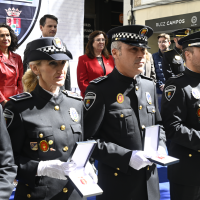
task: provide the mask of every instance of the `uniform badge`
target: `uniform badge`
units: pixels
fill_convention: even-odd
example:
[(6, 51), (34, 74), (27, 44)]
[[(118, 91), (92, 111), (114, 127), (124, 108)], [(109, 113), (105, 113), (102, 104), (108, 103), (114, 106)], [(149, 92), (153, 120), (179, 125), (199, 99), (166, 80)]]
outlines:
[(141, 29), (139, 33), (140, 37), (143, 37), (147, 34), (148, 30), (147, 28), (142, 28), (144, 29)]
[(94, 103), (96, 99), (96, 94), (92, 92), (88, 92), (85, 96), (84, 101), (84, 106), (86, 110), (89, 110), (92, 106)]
[(48, 141), (42, 140), (39, 145), (40, 146), (40, 150), (43, 152), (47, 152), (49, 149), (49, 144), (46, 142)]
[(76, 122), (78, 122), (79, 118), (78, 112), (77, 112), (75, 108), (70, 108), (69, 113), (71, 117), (72, 120)]
[(198, 89), (196, 88), (192, 88), (192, 96), (196, 99), (200, 99), (200, 93)]
[(170, 101), (173, 97), (175, 93), (176, 89), (176, 86), (172, 85), (170, 85), (166, 87), (165, 90), (165, 96), (168, 101)]
[(63, 43), (62, 42), (58, 37), (54, 37), (53, 41), (54, 45), (58, 48), (62, 48), (63, 47)]
[(31, 150), (35, 151), (38, 150), (38, 146), (37, 142), (30, 142), (30, 146)]
[(181, 64), (183, 61), (181, 56), (177, 55), (173, 58), (172, 63), (177, 64)]
[(12, 122), (14, 117), (14, 113), (8, 109), (6, 108), (3, 113), (4, 117), (6, 121), (7, 129), (11, 124)]
[(124, 98), (123, 94), (119, 93), (117, 96), (117, 102), (121, 104), (122, 103), (124, 102)]
[(148, 104), (152, 104), (152, 100), (151, 96), (149, 92), (146, 92), (146, 97)]
[(200, 117), (200, 108), (198, 108), (197, 112), (197, 116)]

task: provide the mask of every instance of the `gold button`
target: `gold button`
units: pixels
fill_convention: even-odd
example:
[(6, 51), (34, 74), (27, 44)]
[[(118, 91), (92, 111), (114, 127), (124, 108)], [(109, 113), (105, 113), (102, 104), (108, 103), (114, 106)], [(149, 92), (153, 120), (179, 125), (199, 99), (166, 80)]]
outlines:
[(140, 105), (139, 107), (140, 111), (142, 109), (142, 105)]
[(123, 118), (124, 116), (124, 114), (121, 114), (120, 117)]
[(149, 170), (149, 166), (148, 165), (147, 170)]
[(31, 198), (31, 195), (29, 194), (26, 195), (28, 196), (26, 197)]
[(120, 168), (117, 168), (115, 169), (120, 170)]
[(189, 154), (189, 157), (192, 157), (192, 154)]
[(68, 147), (66, 145), (63, 149), (63, 151), (66, 151), (64, 152), (68, 151)]
[(118, 174), (116, 173), (113, 174), (116, 176), (118, 176)]
[(145, 129), (145, 127), (146, 126), (142, 125), (142, 129)]
[(200, 152), (200, 150), (197, 151)]
[(66, 193), (68, 192), (68, 189), (67, 188), (63, 188), (63, 192)]
[(138, 86), (135, 87), (136, 89), (137, 92), (139, 88)]
[(48, 144), (51, 145), (53, 144), (53, 140), (49, 140)]
[(43, 134), (41, 132), (39, 135), (40, 138), (43, 138)]
[(57, 111), (59, 111), (59, 106), (56, 106), (53, 108)]
[(155, 110), (153, 108), (152, 112), (155, 113)]
[(26, 186), (29, 186), (27, 183)]
[(200, 103), (199, 106), (200, 108)]
[(62, 131), (65, 130), (65, 125), (62, 125), (60, 128)]

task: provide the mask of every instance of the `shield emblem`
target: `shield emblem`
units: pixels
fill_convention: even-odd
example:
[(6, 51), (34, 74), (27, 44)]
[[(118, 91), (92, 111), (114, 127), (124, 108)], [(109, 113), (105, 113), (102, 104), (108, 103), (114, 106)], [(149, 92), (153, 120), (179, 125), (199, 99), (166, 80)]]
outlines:
[(14, 31), (18, 38), (18, 42), (20, 46), (23, 42), (28, 36), (36, 23), (40, 8), (41, 2), (41, 0), (13, 0), (8, 3), (8, 2), (4, 0), (0, 0), (0, 23), (4, 23), (10, 26)]

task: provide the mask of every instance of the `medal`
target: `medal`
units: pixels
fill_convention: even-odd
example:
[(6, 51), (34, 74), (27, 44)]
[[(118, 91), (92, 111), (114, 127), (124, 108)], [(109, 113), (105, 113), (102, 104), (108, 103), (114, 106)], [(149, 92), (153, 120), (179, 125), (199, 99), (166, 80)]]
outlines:
[(200, 117), (200, 108), (198, 108), (197, 112), (197, 116)]
[(198, 89), (196, 88), (192, 88), (192, 94), (195, 99), (200, 99), (200, 93)]
[(69, 113), (71, 117), (72, 120), (76, 122), (78, 122), (79, 118), (78, 112), (77, 112), (75, 108), (70, 108)]
[(152, 104), (152, 100), (151, 96), (149, 92), (146, 92), (146, 97), (148, 104)]
[(39, 145), (40, 146), (40, 150), (43, 152), (47, 152), (49, 149), (49, 144), (46, 142), (48, 141), (42, 140)]
[(123, 94), (119, 93), (117, 96), (117, 102), (121, 104), (122, 102), (123, 104), (124, 98)]

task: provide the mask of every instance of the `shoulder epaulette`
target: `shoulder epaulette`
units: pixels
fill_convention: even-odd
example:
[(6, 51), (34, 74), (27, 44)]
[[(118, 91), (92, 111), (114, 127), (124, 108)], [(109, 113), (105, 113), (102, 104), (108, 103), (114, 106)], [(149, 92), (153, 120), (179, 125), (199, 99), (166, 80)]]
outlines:
[(164, 53), (167, 52), (172, 51), (174, 49), (171, 49), (164, 51)]
[(82, 96), (81, 96), (78, 94), (74, 92), (67, 90), (62, 90), (62, 92), (68, 96), (69, 97), (70, 97), (81, 100), (83, 99)]
[(23, 93), (22, 93), (9, 97), (9, 99), (11, 99), (15, 101), (20, 101), (25, 99), (32, 98), (32, 95), (30, 93), (26, 92)]
[(153, 81), (153, 79), (141, 74), (141, 78), (142, 77), (151, 81)]
[(95, 79), (89, 82), (90, 83), (96, 83), (94, 84), (101, 82), (101, 81), (106, 79), (107, 78), (109, 77), (105, 75), (106, 76), (102, 76)]
[(170, 78), (178, 78), (184, 75), (184, 73), (181, 73), (177, 75)]

